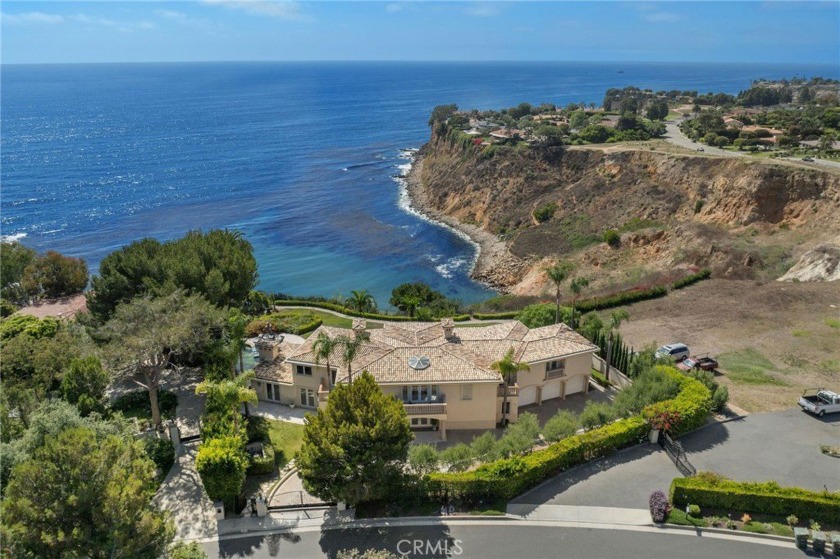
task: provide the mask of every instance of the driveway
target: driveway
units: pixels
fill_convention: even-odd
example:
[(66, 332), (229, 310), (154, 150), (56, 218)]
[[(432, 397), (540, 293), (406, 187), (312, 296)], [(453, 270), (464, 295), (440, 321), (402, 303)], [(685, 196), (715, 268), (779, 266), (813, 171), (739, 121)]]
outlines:
[[(797, 409), (778, 412), (755, 414), (731, 422), (711, 424), (680, 439), (690, 462), (699, 470), (712, 470), (737, 480), (765, 481), (774, 480), (781, 484), (820, 490), (825, 486), (832, 491), (840, 490), (840, 460), (821, 454), (820, 444), (840, 445), (840, 417), (818, 419)], [(517, 504), (538, 504), (645, 508), (651, 491), (658, 489), (667, 490), (673, 478), (681, 475), (666, 454), (658, 445), (643, 444), (618, 452), (612, 456), (571, 469), (513, 500)]]

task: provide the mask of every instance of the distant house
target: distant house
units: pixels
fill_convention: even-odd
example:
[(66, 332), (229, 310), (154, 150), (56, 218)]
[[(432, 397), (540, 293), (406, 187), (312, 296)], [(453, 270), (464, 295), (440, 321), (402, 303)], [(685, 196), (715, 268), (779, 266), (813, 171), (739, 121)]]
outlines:
[(260, 358), (252, 385), (261, 400), (310, 408), (324, 407), (333, 386), (348, 382), (348, 371), (338, 350), (330, 357), (328, 371), (325, 359), (317, 359), (313, 344), (320, 334), (361, 338), (365, 341), (351, 365), (353, 375), (368, 371), (384, 391), (404, 404), (412, 429), (435, 429), (444, 440), (447, 430), (470, 429), (492, 429), (501, 421), (505, 388), (500, 374), (491, 367), (513, 349), (515, 361), (529, 364), (529, 370), (519, 372), (507, 388), (507, 420), (517, 421), (519, 408), (553, 399), (564, 399), (568, 394), (588, 392), (592, 358), (598, 347), (564, 324), (532, 329), (515, 320), (479, 327), (455, 328), (451, 318), (435, 323), (408, 322), (398, 323), (386, 322), (383, 328), (367, 330), (364, 319), (354, 319), (352, 329), (322, 326), (301, 344), (293, 344), (280, 337), (263, 338), (255, 343)]
[(729, 117), (724, 117), (724, 124), (728, 127), (732, 127), (740, 129), (744, 126), (743, 122), (735, 118)]
[[(800, 146), (803, 147), (817, 149), (819, 148), (820, 142), (819, 140), (809, 140), (805, 141), (800, 141)], [(834, 150), (840, 150), (840, 141), (833, 141), (831, 149)]]

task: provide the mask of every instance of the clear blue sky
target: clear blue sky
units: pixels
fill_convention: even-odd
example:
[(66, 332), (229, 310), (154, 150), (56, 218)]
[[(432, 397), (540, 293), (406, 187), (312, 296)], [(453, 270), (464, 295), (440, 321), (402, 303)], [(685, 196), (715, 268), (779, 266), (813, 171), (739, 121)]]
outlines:
[(440, 2), (299, 2), (223, 0), (199, 0), (188, 2), (138, 1), (106, 2), (2, 2), (2, 63), (264, 60), (507, 60), (809, 62), (838, 64), (840, 53), (840, 2)]

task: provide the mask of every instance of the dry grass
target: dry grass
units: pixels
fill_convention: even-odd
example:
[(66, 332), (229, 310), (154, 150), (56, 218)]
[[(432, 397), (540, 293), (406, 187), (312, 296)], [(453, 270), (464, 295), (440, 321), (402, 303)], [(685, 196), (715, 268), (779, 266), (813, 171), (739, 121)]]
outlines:
[(628, 308), (631, 320), (620, 327), (627, 341), (637, 348), (650, 344), (681, 342), (688, 344), (693, 354), (700, 355), (707, 353), (720, 358), (722, 375), (717, 378), (729, 387), (732, 403), (748, 411), (766, 411), (792, 407), (803, 390), (810, 387), (827, 387), (840, 390), (840, 328), (832, 326), (840, 310), (840, 283), (792, 283), (743, 281), (712, 279), (670, 294), (665, 298), (639, 303)]

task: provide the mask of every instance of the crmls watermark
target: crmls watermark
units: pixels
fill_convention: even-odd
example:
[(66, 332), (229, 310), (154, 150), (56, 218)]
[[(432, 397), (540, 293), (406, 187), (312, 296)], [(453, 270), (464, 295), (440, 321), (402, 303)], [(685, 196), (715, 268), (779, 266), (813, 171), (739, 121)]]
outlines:
[(416, 539), (412, 540), (404, 539), (398, 542), (396, 548), (399, 555), (403, 557), (418, 556), (459, 556), (464, 552), (461, 546), (462, 541), (457, 539), (453, 540), (444, 539), (434, 540), (426, 540)]

